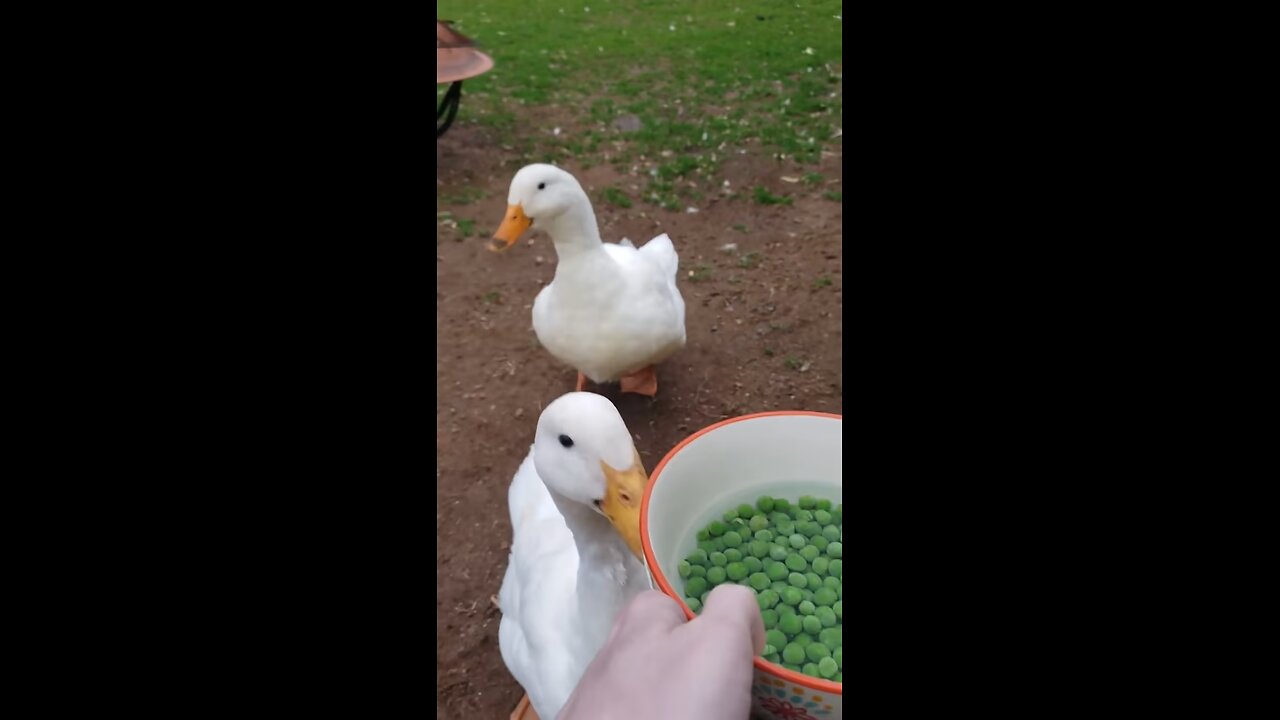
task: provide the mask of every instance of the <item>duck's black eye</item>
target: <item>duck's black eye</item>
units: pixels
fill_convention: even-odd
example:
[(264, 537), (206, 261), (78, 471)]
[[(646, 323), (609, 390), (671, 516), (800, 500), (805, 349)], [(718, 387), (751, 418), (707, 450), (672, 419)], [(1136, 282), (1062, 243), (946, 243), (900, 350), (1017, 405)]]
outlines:
[(539, 183), (538, 188), (540, 190), (545, 189), (546, 184), (544, 181), (543, 183)]
[(568, 448), (572, 447), (574, 443), (572, 439), (568, 435), (561, 434), (558, 439), (560, 443), (563, 447)]

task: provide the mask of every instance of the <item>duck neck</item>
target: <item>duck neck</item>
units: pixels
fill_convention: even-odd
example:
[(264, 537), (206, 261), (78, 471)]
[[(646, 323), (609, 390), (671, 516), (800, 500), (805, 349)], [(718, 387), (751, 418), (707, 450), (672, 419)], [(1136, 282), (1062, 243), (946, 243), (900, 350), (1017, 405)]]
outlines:
[(580, 202), (576, 203), (549, 222), (546, 229), (554, 244), (558, 258), (562, 261), (601, 250), (602, 243), (596, 218), (588, 198), (583, 195)]
[(573, 537), (578, 553), (577, 583), (575, 597), (579, 617), (582, 623), (582, 637), (591, 650), (591, 657), (607, 639), (617, 614), (626, 598), (630, 551), (606, 518), (583, 505), (566, 499), (553, 491), (551, 495), (562, 515)]

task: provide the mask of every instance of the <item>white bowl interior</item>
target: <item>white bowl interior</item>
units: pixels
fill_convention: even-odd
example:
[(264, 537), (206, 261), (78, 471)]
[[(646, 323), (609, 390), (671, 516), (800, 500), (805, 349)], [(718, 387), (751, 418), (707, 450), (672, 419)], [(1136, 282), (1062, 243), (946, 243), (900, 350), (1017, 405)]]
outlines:
[(654, 481), (647, 517), (649, 543), (663, 576), (678, 592), (684, 584), (677, 572), (677, 563), (696, 548), (696, 532), (740, 502), (754, 504), (758, 497), (766, 494), (795, 502), (803, 494), (842, 503), (842, 421), (838, 418), (809, 415), (770, 415), (732, 422), (701, 435), (673, 455)]

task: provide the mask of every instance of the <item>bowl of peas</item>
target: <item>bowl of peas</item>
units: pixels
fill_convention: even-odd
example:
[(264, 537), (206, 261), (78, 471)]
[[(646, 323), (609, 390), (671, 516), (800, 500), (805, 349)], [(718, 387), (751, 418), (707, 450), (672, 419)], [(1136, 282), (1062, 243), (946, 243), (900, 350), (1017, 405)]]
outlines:
[(689, 620), (697, 615), (711, 590), (719, 584), (736, 583), (754, 590), (766, 630), (766, 646), (755, 662), (753, 717), (792, 720), (842, 716), (843, 647), (842, 608), (843, 525), (842, 488), (842, 416), (816, 412), (782, 410), (732, 418), (700, 430), (679, 443), (654, 468), (641, 506), (641, 543), (654, 584), (680, 604)]

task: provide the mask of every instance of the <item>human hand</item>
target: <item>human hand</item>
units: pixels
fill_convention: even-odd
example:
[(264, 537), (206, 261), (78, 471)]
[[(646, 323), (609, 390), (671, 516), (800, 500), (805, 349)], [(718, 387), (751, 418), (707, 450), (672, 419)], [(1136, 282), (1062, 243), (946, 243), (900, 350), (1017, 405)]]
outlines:
[(647, 591), (634, 599), (618, 617), (610, 637), (584, 673), (570, 699), (559, 714), (559, 720), (631, 720), (635, 718), (662, 718), (666, 720), (745, 720), (750, 713), (753, 658), (763, 649), (765, 633), (755, 594), (748, 588), (727, 583), (712, 590), (700, 615), (687, 624), (678, 604), (658, 591)]

